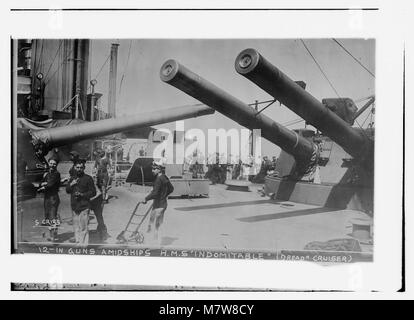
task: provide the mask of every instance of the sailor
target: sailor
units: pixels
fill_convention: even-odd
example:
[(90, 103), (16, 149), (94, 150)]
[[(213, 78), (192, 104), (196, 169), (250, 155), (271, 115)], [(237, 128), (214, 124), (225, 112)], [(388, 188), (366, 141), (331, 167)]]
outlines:
[(202, 178), (204, 174), (204, 169), (202, 163), (200, 163), (200, 157), (201, 159), (199, 152), (197, 149), (193, 152), (192, 157), (193, 158), (189, 158), (188, 161), (190, 164), (189, 170), (192, 174), (192, 178), (197, 179)]
[(95, 162), (95, 168), (97, 171), (97, 185), (99, 189), (102, 193), (103, 201), (107, 202), (108, 198), (107, 193), (108, 184), (109, 180), (109, 175), (108, 170), (109, 170), (111, 166), (111, 162), (107, 155), (105, 151), (101, 151), (98, 155), (98, 157), (96, 161)]
[(101, 186), (97, 185), (97, 192), (95, 196), (90, 199), (90, 209), (94, 212), (95, 218), (96, 216), (97, 226), (96, 231), (100, 240), (103, 241), (107, 240), (110, 236), (107, 231), (107, 228), (105, 224), (103, 216), (104, 202), (102, 190)]
[(275, 156), (273, 156), (272, 159), (271, 169), (272, 171), (276, 170), (277, 161), (277, 157)]
[(77, 162), (80, 158), (80, 156), (78, 152), (76, 151), (71, 151), (70, 154), (71, 160), (73, 163), (72, 167), (70, 168), (69, 173), (70, 177), (76, 177), (75, 162)]
[(232, 179), (237, 180), (239, 180), (242, 174), (242, 161), (240, 158), (239, 160), (234, 166), (234, 168), (232, 174)]
[(319, 160), (323, 151), (323, 147), (324, 143), (322, 138), (320, 137), (315, 137), (314, 139), (314, 143), (315, 143), (317, 147), (316, 152), (316, 158), (314, 171), (313, 178), (313, 183), (317, 184), (321, 184), (320, 171)]
[(163, 222), (164, 216), (167, 206), (167, 197), (173, 192), (174, 188), (168, 178), (164, 173), (165, 167), (160, 163), (156, 163), (154, 162), (152, 166), (152, 172), (156, 177), (154, 182), (153, 189), (150, 194), (148, 194), (143, 202), (145, 205), (149, 200), (153, 200), (152, 210), (150, 215), (150, 219), (147, 231), (147, 233), (153, 232), (153, 237), (154, 241), (158, 241), (159, 230)]
[(211, 165), (210, 169), (211, 167), (209, 178), (213, 185), (219, 183), (223, 183), (225, 179), (225, 175), (223, 181), (223, 169), (221, 165), (220, 164), (220, 155), (218, 152), (216, 153), (215, 162)]
[(53, 148), (52, 152), (52, 156), (51, 157), (55, 159), (58, 163), (62, 161), (61, 160), (59, 148)]
[(267, 156), (264, 156), (262, 160), (262, 162), (261, 167), (259, 172), (252, 180), (253, 183), (264, 183), (264, 179), (265, 177), (271, 169), (272, 165), (272, 164), (268, 158)]
[(48, 152), (45, 152), (44, 147), (41, 145), (39, 144), (35, 146), (35, 156), (40, 163), (36, 163), (36, 167), (40, 169), (48, 169), (48, 163), (45, 157), (45, 154)]
[(139, 157), (144, 157), (145, 156), (145, 152), (142, 146), (141, 145), (141, 149), (139, 151)]
[(242, 168), (242, 180), (250, 181), (249, 180), (249, 179), (251, 175), (250, 173), (251, 173), (253, 166), (252, 160), (251, 160), (249, 156), (249, 159), (248, 157), (244, 163), (243, 161)]
[(71, 177), (66, 188), (67, 193), (71, 194), (71, 205), (73, 221), (73, 225), (75, 236), (75, 242), (80, 245), (87, 245), (89, 241), (88, 225), (90, 205), (89, 203), (90, 199), (96, 195), (96, 191), (93, 179), (92, 177), (84, 173), (85, 167), (85, 160), (78, 160), (75, 163), (74, 169), (76, 174)]
[(51, 238), (48, 239), (51, 241), (55, 240), (57, 234), (56, 229), (60, 224), (58, 217), (58, 208), (60, 203), (59, 192), (60, 183), (61, 181), (60, 174), (57, 170), (58, 161), (54, 158), (50, 158), (48, 162), (49, 171), (43, 175), (43, 180), (38, 191), (44, 191), (44, 219), (42, 222), (42, 226), (51, 226)]

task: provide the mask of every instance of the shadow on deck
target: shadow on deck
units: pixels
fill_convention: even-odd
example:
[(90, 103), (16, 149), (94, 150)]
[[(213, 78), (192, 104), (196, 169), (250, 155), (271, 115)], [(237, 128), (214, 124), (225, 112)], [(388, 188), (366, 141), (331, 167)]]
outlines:
[(182, 207), (174, 208), (175, 210), (182, 211), (190, 211), (203, 210), (214, 209), (225, 208), (241, 206), (254, 205), (270, 203), (273, 204), (278, 204), (280, 203), (273, 200), (257, 200), (255, 201), (240, 201), (227, 203), (215, 204), (205, 205), (186, 207)]
[(322, 207), (317, 208), (307, 209), (289, 211), (271, 214), (259, 215), (252, 216), (248, 217), (240, 218), (236, 219), (242, 222), (256, 222), (269, 220), (273, 220), (303, 216), (316, 214), (329, 212), (333, 212), (342, 210), (342, 209)]

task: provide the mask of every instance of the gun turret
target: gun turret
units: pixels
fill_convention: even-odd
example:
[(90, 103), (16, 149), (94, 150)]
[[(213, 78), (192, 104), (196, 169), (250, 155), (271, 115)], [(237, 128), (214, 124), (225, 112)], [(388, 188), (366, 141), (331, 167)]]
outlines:
[(337, 115), (326, 107), (310, 94), (264, 58), (255, 49), (246, 49), (239, 54), (235, 61), (235, 67), (237, 72), (250, 80), (312, 125), (341, 146), (344, 150), (356, 159), (372, 166), (373, 160), (373, 151), (374, 143), (360, 130), (356, 130), (343, 120)]
[(315, 158), (314, 155), (316, 148), (314, 144), (297, 133), (284, 127), (263, 114), (258, 112), (233, 96), (206, 80), (202, 78), (174, 60), (168, 60), (161, 66), (160, 76), (163, 81), (177, 88), (202, 102), (245, 127), (249, 129), (261, 129), (261, 136), (278, 146), (293, 156), (297, 162), (306, 165)]
[(142, 127), (157, 125), (174, 121), (197, 117), (214, 113), (214, 110), (206, 106), (199, 106), (191, 107), (186, 106), (182, 107), (177, 107), (166, 109), (161, 112), (157, 111), (122, 117), (114, 118), (62, 127), (38, 130), (31, 130), (32, 142), (36, 149), (41, 148), (43, 154), (47, 154), (50, 149), (60, 146), (77, 142), (86, 139), (93, 138), (135, 129)]

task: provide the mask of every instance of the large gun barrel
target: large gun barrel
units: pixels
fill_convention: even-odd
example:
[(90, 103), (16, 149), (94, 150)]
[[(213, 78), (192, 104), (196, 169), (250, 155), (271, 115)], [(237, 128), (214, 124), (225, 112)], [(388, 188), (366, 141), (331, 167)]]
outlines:
[(181, 107), (169, 108), (161, 111), (157, 111), (97, 121), (47, 129), (37, 130), (32, 130), (30, 133), (32, 137), (32, 141), (34, 145), (41, 145), (47, 151), (55, 147), (61, 146), (66, 144), (73, 143), (86, 139), (93, 138), (135, 129), (142, 127), (157, 125), (174, 121), (197, 117), (214, 113), (214, 110), (206, 106), (196, 106), (194, 107), (185, 106)]
[(311, 158), (314, 151), (314, 144), (301, 136), (295, 132), (284, 127), (263, 114), (259, 114), (251, 107), (191, 71), (174, 60), (167, 60), (161, 68), (160, 76), (163, 81), (177, 88), (202, 102), (245, 127), (249, 129), (261, 129), (261, 136), (280, 147), (298, 160), (307, 161)]
[(355, 158), (366, 159), (372, 156), (373, 141), (364, 136), (363, 132), (354, 129), (333, 112), (326, 107), (315, 98), (268, 61), (254, 49), (245, 49), (237, 57), (235, 61), (235, 68), (237, 72), (250, 80), (305, 120), (337, 143), (348, 153)]

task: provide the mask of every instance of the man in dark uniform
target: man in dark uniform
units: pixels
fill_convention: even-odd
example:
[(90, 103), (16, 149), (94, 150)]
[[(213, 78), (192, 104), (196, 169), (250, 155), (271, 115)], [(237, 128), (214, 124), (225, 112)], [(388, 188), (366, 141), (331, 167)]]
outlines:
[(277, 158), (278, 157), (274, 156), (272, 158), (271, 170), (274, 170), (272, 171), (276, 170), (277, 164)]
[(218, 183), (222, 183), (222, 172), (223, 170), (221, 165), (220, 164), (220, 158), (219, 153), (216, 153), (216, 155), (215, 162), (210, 166), (209, 170), (210, 174), (208, 176), (213, 185)]
[(109, 175), (108, 170), (110, 168), (111, 164), (110, 160), (106, 155), (105, 151), (101, 151), (98, 155), (98, 157), (95, 162), (95, 167), (97, 174), (96, 176), (97, 180), (97, 186), (102, 193), (103, 201), (107, 201), (107, 191), (109, 179)]
[(157, 241), (158, 239), (158, 235), (159, 229), (163, 222), (164, 216), (167, 206), (167, 199), (168, 195), (172, 193), (174, 189), (170, 181), (164, 173), (164, 168), (162, 165), (154, 163), (152, 166), (152, 172), (156, 177), (154, 183), (152, 192), (145, 197), (144, 204), (146, 204), (148, 200), (153, 200), (153, 206), (147, 231), (148, 234), (153, 230), (155, 221), (154, 240)]
[(241, 175), (242, 171), (242, 160), (239, 160), (237, 164), (235, 164), (233, 170), (232, 175), (232, 179), (235, 180), (239, 179)]
[(41, 169), (48, 169), (48, 163), (46, 160), (45, 155), (47, 152), (45, 153), (44, 147), (41, 145), (39, 144), (35, 146), (35, 156), (37, 159), (39, 163), (36, 163), (36, 168)]
[(145, 152), (142, 146), (141, 149), (139, 151), (139, 156), (141, 157), (145, 156)]
[(84, 173), (85, 167), (85, 160), (76, 160), (74, 168), (76, 175), (71, 177), (66, 188), (67, 193), (71, 194), (71, 205), (73, 220), (73, 225), (75, 236), (75, 242), (80, 245), (87, 245), (89, 241), (88, 223), (90, 206), (89, 204), (89, 200), (96, 195), (96, 191), (93, 179), (92, 177)]
[(80, 159), (80, 157), (79, 153), (75, 151), (72, 151), (70, 152), (71, 160), (73, 163), (73, 164), (69, 171), (70, 178), (75, 177), (76, 177), (75, 163)]
[(94, 197), (90, 199), (90, 209), (93, 211), (97, 221), (97, 227), (96, 231), (100, 239), (100, 240), (104, 241), (108, 238), (110, 237), (107, 231), (107, 228), (105, 224), (103, 216), (104, 202), (102, 191), (98, 185), (97, 184), (98, 190), (97, 194)]
[(60, 224), (58, 217), (58, 209), (60, 202), (59, 193), (58, 195), (61, 179), (60, 174), (57, 170), (58, 161), (52, 157), (48, 162), (49, 171), (43, 176), (43, 180), (40, 185), (39, 191), (44, 191), (44, 218), (42, 222), (42, 226), (51, 226), (50, 232), (51, 236), (48, 240), (55, 240), (57, 233), (57, 228)]
[(252, 180), (253, 183), (264, 183), (264, 180), (266, 176), (271, 169), (272, 163), (269, 161), (267, 156), (264, 156), (262, 160), (262, 162), (261, 167), (259, 172)]

